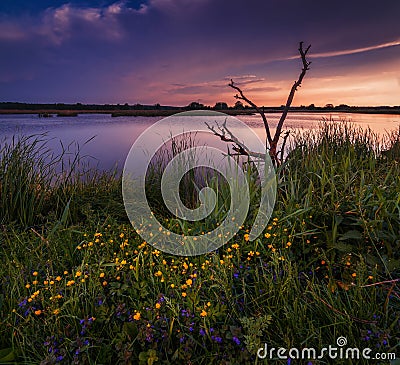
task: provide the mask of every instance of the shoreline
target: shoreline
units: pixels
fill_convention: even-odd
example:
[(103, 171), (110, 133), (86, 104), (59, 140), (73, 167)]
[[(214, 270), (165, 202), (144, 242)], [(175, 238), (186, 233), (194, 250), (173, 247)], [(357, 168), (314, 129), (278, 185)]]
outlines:
[[(99, 110), (81, 109), (83, 110), (66, 109), (62, 110), (58, 109), (0, 109), (0, 115), (21, 114), (36, 114), (43, 117), (75, 117), (81, 114), (109, 114), (113, 117), (136, 116), (148, 117), (165, 116), (169, 116), (181, 112), (191, 110), (187, 109), (145, 110), (107, 110), (105, 109)], [(334, 114), (340, 113), (363, 114), (373, 114), (400, 115), (400, 109), (385, 109), (361, 108), (354, 110), (350, 109), (346, 110), (328, 109), (323, 109), (311, 110), (296, 108), (292, 108), (288, 113), (297, 113)], [(253, 115), (258, 113), (253, 109), (236, 110), (234, 109), (229, 109), (225, 110), (214, 110), (230, 115)], [(264, 108), (264, 113), (282, 113), (282, 109), (270, 108)]]
[[(147, 116), (151, 117), (160, 116), (170, 116), (180, 112), (189, 111), (184, 109), (162, 110), (91, 110), (68, 110), (46, 109), (42, 109), (34, 110), (30, 109), (26, 110), (9, 109), (1, 110), (0, 108), (0, 115), (23, 114), (37, 114), (38, 116), (42, 115), (42, 117), (57, 117), (74, 117), (80, 114), (109, 114), (113, 117), (136, 116)], [(230, 115), (253, 115), (255, 112), (248, 110), (243, 111), (233, 110), (221, 110), (220, 112)]]

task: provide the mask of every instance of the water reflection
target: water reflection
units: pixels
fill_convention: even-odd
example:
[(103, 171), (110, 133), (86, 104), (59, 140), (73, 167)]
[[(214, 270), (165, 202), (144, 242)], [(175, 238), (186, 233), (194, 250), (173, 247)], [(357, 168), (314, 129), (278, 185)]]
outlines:
[[(13, 135), (18, 134), (27, 135), (45, 133), (49, 139), (48, 145), (55, 153), (59, 153), (69, 145), (72, 154), (76, 148), (74, 142), (80, 146), (80, 154), (85, 156), (90, 165), (102, 170), (106, 170), (116, 167), (121, 170), (127, 155), (132, 144), (143, 131), (162, 117), (125, 117), (113, 118), (107, 114), (81, 114), (76, 117), (60, 117), (40, 118), (36, 115), (0, 115), (0, 137), (9, 138)], [(353, 122), (364, 128), (370, 127), (376, 133), (381, 136), (387, 132), (396, 129), (400, 126), (400, 115), (372, 114), (332, 113), (328, 114), (320, 113), (289, 113), (285, 123), (285, 128), (295, 131), (313, 129), (323, 120), (332, 119), (336, 121), (344, 120)], [(261, 118), (256, 115), (253, 116), (240, 116), (239, 118), (251, 127), (261, 139), (265, 141), (265, 133)], [(211, 134), (207, 135), (202, 134), (199, 142), (218, 148), (226, 148), (226, 144)], [(266, 114), (273, 134), (281, 114)], [(213, 124), (213, 118), (208, 119), (203, 120)], [(166, 139), (169, 134), (166, 129), (165, 135)]]

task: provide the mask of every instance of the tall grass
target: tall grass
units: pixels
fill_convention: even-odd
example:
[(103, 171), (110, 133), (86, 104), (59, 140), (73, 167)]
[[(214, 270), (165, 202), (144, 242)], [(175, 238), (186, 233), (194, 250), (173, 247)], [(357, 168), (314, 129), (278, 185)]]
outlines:
[(54, 170), (54, 166), (59, 162), (59, 158), (54, 158), (50, 150), (46, 147), (46, 143), (42, 136), (32, 136), (28, 137), (13, 137), (11, 141), (3, 143), (0, 148), (0, 211), (1, 223), (14, 222), (27, 226), (34, 224), (37, 216), (43, 213), (45, 208), (49, 201), (51, 193), (52, 185), (55, 175)]
[[(338, 253), (358, 254), (362, 253), (369, 264), (380, 266), (387, 274), (400, 267), (398, 251), (400, 227), (400, 190), (399, 179), (400, 167), (396, 160), (381, 155), (383, 143), (370, 129), (364, 130), (347, 123), (331, 123), (323, 123), (319, 129), (300, 134), (294, 140), (281, 175), (279, 209), (286, 212), (293, 210), (300, 206), (313, 216), (313, 225), (318, 231), (319, 240), (324, 243), (321, 247), (334, 258)], [(396, 140), (397, 133), (386, 137), (386, 144)]]
[[(158, 151), (152, 159), (146, 175), (146, 194), (149, 205), (158, 218), (162, 220), (168, 219), (168, 228), (177, 233), (192, 234), (199, 234), (213, 229), (226, 218), (231, 206), (231, 194), (228, 181), (216, 167), (197, 167), (190, 169), (186, 167), (199, 165), (199, 154), (207, 154), (206, 145), (201, 146), (197, 152), (192, 151), (182, 158), (178, 157), (183, 152), (199, 146), (199, 142), (195, 133), (187, 133), (177, 137), (173, 138)], [(161, 189), (161, 180), (167, 164), (177, 157), (181, 165), (188, 170), (179, 183), (179, 191), (182, 204), (191, 209), (199, 208), (199, 192), (206, 186), (214, 190), (217, 197), (215, 209), (207, 218), (200, 221), (193, 222), (177, 219), (164, 204)], [(246, 158), (236, 157), (236, 161), (244, 170), (250, 193), (250, 207), (248, 221), (249, 225), (256, 215), (261, 193), (261, 188), (258, 176), (252, 163)], [(211, 156), (208, 161), (210, 166), (214, 166)], [(244, 188), (237, 186), (237, 190)], [(241, 197), (233, 197), (237, 199)]]
[[(34, 212), (43, 215), (43, 219), (32, 218), (34, 230), (26, 230), (18, 210), (4, 218), (0, 238), (0, 362), (12, 361), (25, 364), (108, 364), (253, 364), (262, 362), (256, 356), (257, 349), (267, 343), (269, 348), (312, 347), (320, 348), (335, 344), (338, 336), (346, 336), (349, 346), (399, 354), (400, 329), (399, 250), (400, 224), (399, 204), (400, 200), (399, 165), (396, 159), (380, 152), (382, 148), (390, 151), (398, 134), (388, 135), (384, 144), (369, 131), (362, 131), (348, 124), (328, 123), (313, 131), (297, 136), (280, 171), (277, 201), (273, 216), (262, 236), (252, 242), (247, 239), (252, 217), (257, 211), (257, 177), (252, 175), (249, 181), (254, 183), (251, 212), (245, 224), (225, 246), (212, 253), (188, 258), (165, 254), (148, 245), (124, 219), (120, 193), (120, 177), (113, 175), (104, 175), (48, 187), (49, 201), (63, 201), (56, 215), (45, 203), (31, 206)], [(160, 161), (150, 170), (149, 181), (158, 181), (163, 166)], [(160, 207), (159, 217), (168, 229), (177, 223)], [(160, 194), (151, 183), (148, 193), (156, 209)], [(229, 193), (224, 181), (214, 186), (225, 200)], [(185, 185), (196, 183), (196, 173), (183, 183), (182, 193), (196, 188)], [(200, 221), (190, 223), (191, 232), (209, 227)], [(311, 364), (330, 363), (329, 358), (319, 361), (311, 360)], [(275, 358), (264, 363), (288, 364)], [(189, 194), (187, 204), (198, 204)], [(368, 360), (359, 359), (356, 363), (369, 364)]]
[[(119, 205), (109, 199), (110, 189), (112, 189), (114, 196), (120, 196), (120, 180), (116, 171), (103, 173), (89, 168), (85, 161), (85, 156), (81, 156), (79, 145), (63, 147), (61, 151), (57, 156), (48, 145), (49, 139), (45, 134), (26, 136), (15, 136), (10, 140), (3, 140), (0, 145), (0, 224), (16, 224), (25, 228), (32, 227), (43, 224), (48, 220), (58, 219), (64, 213), (68, 215), (69, 223), (78, 222), (83, 219), (87, 211), (106, 208), (117, 214), (122, 206), (122, 199), (119, 198)], [(116, 205), (116, 209), (111, 209), (110, 203)]]

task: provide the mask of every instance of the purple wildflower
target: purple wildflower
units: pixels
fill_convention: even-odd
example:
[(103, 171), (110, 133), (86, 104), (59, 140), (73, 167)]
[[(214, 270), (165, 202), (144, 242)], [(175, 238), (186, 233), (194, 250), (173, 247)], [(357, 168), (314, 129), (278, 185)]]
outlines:
[(241, 341), (235, 336), (232, 338), (233, 342), (234, 342), (238, 345), (242, 344), (241, 343)]

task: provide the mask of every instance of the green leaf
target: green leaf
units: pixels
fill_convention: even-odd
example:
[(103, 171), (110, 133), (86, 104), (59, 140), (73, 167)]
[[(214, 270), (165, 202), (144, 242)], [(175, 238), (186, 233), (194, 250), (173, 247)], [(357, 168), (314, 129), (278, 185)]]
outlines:
[(139, 361), (143, 362), (147, 361), (147, 352), (141, 352), (139, 355)]
[(0, 364), (7, 363), (17, 360), (14, 352), (12, 348), (7, 348), (5, 349), (1, 349), (0, 352)]
[(138, 332), (137, 328), (135, 324), (131, 322), (125, 322), (123, 326), (123, 332), (131, 338), (129, 339), (133, 339), (137, 336)]
[(340, 236), (339, 240), (341, 240), (341, 241), (350, 239), (353, 240), (359, 240), (363, 238), (362, 234), (358, 231), (354, 230), (350, 230)]
[(70, 207), (71, 199), (69, 199), (63, 211), (61, 218), (55, 225), (52, 229), (49, 235), (49, 237), (53, 236), (57, 231), (58, 229), (63, 227), (66, 224), (69, 213)]

